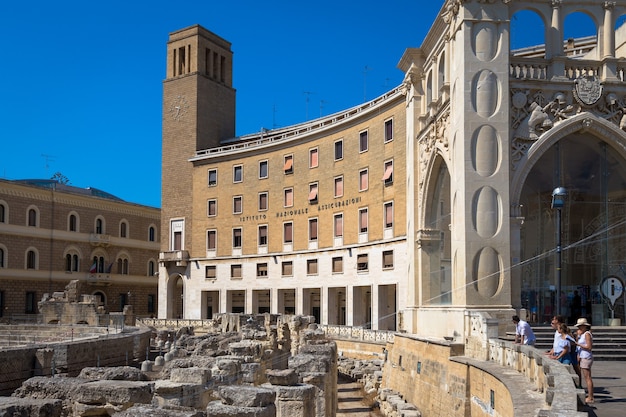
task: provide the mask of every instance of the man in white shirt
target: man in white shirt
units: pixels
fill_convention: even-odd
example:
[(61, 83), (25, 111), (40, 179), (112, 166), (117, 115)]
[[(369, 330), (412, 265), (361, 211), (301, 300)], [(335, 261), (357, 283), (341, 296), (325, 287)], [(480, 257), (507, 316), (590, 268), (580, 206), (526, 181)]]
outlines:
[(527, 322), (522, 320), (515, 314), (512, 319), (516, 326), (515, 343), (526, 345), (534, 345), (536, 340), (534, 333), (531, 328), (531, 327)]

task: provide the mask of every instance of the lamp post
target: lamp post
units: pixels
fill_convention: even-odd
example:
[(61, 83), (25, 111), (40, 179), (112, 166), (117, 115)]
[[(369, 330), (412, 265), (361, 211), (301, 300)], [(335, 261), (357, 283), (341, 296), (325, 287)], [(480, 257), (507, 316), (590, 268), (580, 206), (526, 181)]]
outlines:
[(556, 275), (556, 314), (561, 315), (561, 271), (562, 267), (561, 246), (561, 210), (564, 206), (567, 194), (567, 190), (563, 187), (556, 187), (552, 193), (552, 201), (551, 208), (557, 210), (556, 215)]

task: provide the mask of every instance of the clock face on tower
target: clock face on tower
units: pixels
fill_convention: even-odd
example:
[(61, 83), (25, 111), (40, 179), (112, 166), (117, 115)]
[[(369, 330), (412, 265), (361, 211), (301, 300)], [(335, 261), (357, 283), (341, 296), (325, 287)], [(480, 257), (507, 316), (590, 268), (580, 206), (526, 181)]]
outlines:
[(182, 119), (187, 112), (189, 106), (187, 101), (184, 95), (177, 95), (172, 101), (168, 110), (170, 115), (173, 119), (178, 121)]

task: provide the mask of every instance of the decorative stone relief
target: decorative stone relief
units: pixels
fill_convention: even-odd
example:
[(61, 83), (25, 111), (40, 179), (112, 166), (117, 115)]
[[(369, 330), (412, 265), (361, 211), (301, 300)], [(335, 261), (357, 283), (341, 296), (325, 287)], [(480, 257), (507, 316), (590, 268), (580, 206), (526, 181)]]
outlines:
[[(581, 87), (580, 83), (574, 82), (571, 92), (557, 91), (551, 94), (552, 99), (547, 98), (550, 94), (540, 90), (529, 90), (511, 89), (511, 129), (513, 133), (511, 143), (511, 169), (515, 171), (518, 165), (535, 141), (539, 139), (541, 135), (561, 122), (584, 111), (606, 119), (626, 131), (626, 103), (625, 98), (611, 92), (607, 92), (599, 88), (596, 82), (588, 82), (586, 87)], [(595, 96), (602, 91), (606, 94), (603, 99)], [(575, 128), (580, 130), (580, 125)], [(581, 95), (585, 101), (581, 101)]]
[(437, 117), (434, 122), (430, 125), (426, 134), (420, 140), (418, 144), (419, 166), (419, 188), (423, 192), (424, 181), (427, 177), (431, 159), (434, 157), (436, 147), (443, 155), (445, 160), (449, 160), (449, 140), (447, 134), (447, 130), (449, 123), (450, 110), (448, 108)]

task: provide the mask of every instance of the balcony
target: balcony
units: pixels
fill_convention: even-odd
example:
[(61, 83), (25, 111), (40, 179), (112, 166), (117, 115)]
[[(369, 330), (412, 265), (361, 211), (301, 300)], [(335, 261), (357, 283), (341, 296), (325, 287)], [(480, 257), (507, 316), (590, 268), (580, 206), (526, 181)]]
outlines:
[(91, 233), (90, 236), (90, 244), (93, 246), (99, 246), (106, 247), (110, 246), (110, 235), (103, 234)]
[(166, 263), (166, 267), (169, 264), (175, 263), (175, 266), (179, 266), (186, 267), (189, 260), (189, 252), (185, 250), (180, 250), (176, 251), (160, 252), (160, 262)]

